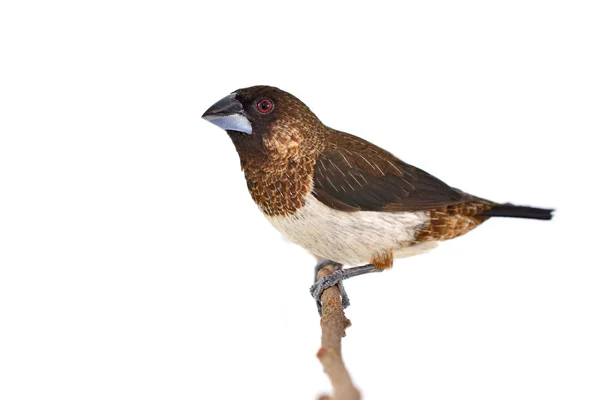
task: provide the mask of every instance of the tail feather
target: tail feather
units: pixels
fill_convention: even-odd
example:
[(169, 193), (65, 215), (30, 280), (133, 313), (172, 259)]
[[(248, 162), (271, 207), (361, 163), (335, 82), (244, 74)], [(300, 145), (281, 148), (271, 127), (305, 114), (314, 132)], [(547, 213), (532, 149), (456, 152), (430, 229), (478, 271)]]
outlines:
[(506, 217), (523, 218), (543, 220), (549, 220), (553, 217), (552, 213), (555, 209), (547, 209), (513, 205), (509, 203), (501, 204), (495, 206), (489, 210), (479, 214), (480, 216), (497, 217)]

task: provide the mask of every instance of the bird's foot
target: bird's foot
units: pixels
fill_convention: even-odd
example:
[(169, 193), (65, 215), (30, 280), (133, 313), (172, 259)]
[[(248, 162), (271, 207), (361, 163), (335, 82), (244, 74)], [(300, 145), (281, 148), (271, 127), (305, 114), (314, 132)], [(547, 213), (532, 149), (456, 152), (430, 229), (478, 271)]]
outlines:
[[(366, 265), (343, 270), (341, 264), (332, 262), (328, 260), (321, 260), (317, 265), (315, 269), (315, 282), (310, 289), (311, 294), (316, 301), (319, 314), (321, 316), (322, 312), (321, 296), (324, 290), (337, 284), (339, 288), (342, 301), (343, 308), (349, 307), (350, 303), (349, 298), (343, 286), (342, 281), (351, 277), (378, 271), (373, 265)], [(328, 265), (333, 265), (338, 268), (338, 270), (329, 275), (325, 276), (320, 279), (316, 279), (319, 270)]]
[[(340, 272), (343, 267), (342, 264), (325, 259), (320, 259), (315, 267), (314, 278), (315, 283), (311, 286), (310, 290), (311, 294), (315, 299), (319, 315), (323, 314), (322, 313), (321, 294), (327, 288), (337, 284), (340, 291), (342, 302), (343, 309), (350, 305), (350, 301), (345, 289), (341, 280), (339, 280), (326, 286), (320, 283), (324, 279), (318, 280), (318, 274), (321, 269), (327, 266), (331, 266), (337, 270), (334, 274), (326, 276), (325, 278), (329, 278), (338, 272)], [(318, 296), (314, 291), (315, 289), (318, 293)]]

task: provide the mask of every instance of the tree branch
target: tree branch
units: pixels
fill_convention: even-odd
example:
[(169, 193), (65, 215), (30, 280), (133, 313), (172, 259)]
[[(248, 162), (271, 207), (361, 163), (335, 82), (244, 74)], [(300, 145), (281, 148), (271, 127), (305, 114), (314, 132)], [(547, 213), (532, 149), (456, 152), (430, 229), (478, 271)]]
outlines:
[[(324, 368), (324, 372), (329, 376), (333, 389), (333, 396), (325, 395), (321, 396), (318, 400), (360, 400), (361, 396), (359, 391), (355, 387), (343, 362), (341, 351), (341, 340), (345, 335), (345, 329), (351, 325), (350, 320), (346, 318), (343, 310), (339, 288), (336, 285), (324, 290), (321, 298), (322, 306), (321, 328), (322, 330), (321, 347), (317, 355)], [(336, 271), (336, 267), (332, 265), (327, 265), (320, 270), (317, 276), (318, 279), (331, 274)]]

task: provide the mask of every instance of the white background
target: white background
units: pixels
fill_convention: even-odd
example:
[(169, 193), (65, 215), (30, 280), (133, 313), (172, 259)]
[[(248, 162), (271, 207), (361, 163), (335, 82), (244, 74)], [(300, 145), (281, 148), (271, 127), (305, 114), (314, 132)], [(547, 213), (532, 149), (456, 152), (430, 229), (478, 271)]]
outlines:
[(248, 195), (236, 152), (225, 133), (199, 118), (205, 109), (235, 89), (258, 84), (275, 85), (301, 98), (327, 125), (362, 136), (461, 189), (489, 199), (558, 208), (554, 222), (498, 219), (423, 256), (397, 261), (392, 271), (347, 282), (353, 303), (347, 312), (353, 323), (343, 344), (347, 365), (366, 399), (598, 399), (600, 395), (600, 264), (597, 257), (600, 81), (598, 10), (593, 1), (425, 2), (287, 5), (268, 1), (188, 2), (48, 2), (4, 1), (0, 7), (0, 399), (311, 399), (330, 388), (316, 356), (320, 341), (319, 319), (309, 294), (314, 260), (304, 250), (282, 239), (262, 216)]

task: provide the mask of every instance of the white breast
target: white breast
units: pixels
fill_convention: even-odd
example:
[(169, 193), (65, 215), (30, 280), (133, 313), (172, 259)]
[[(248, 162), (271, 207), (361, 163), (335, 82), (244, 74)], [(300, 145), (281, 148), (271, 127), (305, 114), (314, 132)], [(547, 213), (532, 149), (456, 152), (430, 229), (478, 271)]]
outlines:
[(291, 241), (303, 247), (316, 256), (329, 259), (350, 266), (355, 266), (367, 264), (378, 254), (385, 254), (391, 250), (394, 254), (394, 258), (405, 257), (423, 252), (435, 246), (435, 242), (421, 243), (417, 245), (410, 246), (416, 236), (418, 228), (428, 222), (428, 216), (423, 212), (399, 212), (395, 213), (362, 211), (354, 212), (344, 212), (333, 209), (325, 205), (309, 194), (306, 198), (306, 204), (293, 215), (289, 216), (266, 216), (272, 225)]

